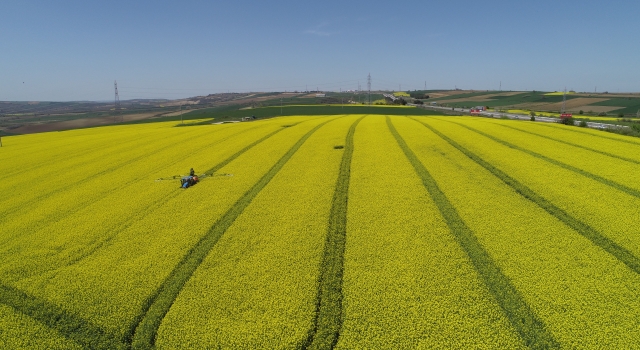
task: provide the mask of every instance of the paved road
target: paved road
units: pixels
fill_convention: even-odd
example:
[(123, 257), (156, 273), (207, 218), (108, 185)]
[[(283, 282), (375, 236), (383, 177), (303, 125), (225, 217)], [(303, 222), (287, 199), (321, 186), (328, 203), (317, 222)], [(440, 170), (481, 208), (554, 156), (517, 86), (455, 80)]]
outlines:
[[(487, 111), (483, 111), (479, 114), (486, 117), (499, 118), (503, 118), (525, 120), (530, 120), (530, 116), (528, 115), (509, 113), (503, 112)], [(453, 111), (466, 114), (470, 114), (470, 109), (445, 107), (428, 105), (421, 105), (407, 104), (419, 107), (433, 109), (438, 110), (442, 110)], [(615, 128), (626, 128), (629, 126), (592, 122), (587, 122), (587, 127), (592, 128), (598, 129)], [(540, 122), (557, 123), (559, 119), (557, 118), (535, 116), (535, 122)]]

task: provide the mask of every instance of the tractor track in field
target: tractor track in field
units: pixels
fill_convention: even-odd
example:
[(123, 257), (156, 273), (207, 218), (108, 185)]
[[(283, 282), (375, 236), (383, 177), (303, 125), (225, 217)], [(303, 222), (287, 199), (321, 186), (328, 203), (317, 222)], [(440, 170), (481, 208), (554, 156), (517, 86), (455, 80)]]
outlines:
[(16, 311), (27, 316), (56, 331), (62, 335), (82, 346), (89, 349), (102, 349), (106, 350), (117, 349), (127, 349), (128, 345), (124, 342), (118, 341), (116, 336), (108, 333), (101, 328), (61, 308), (56, 305), (39, 298), (35, 298), (17, 289), (8, 286), (0, 285), (0, 298), (3, 304), (9, 306)]
[(219, 239), (257, 195), (270, 181), (313, 133), (323, 126), (337, 118), (333, 118), (316, 126), (299, 139), (246, 193), (213, 224), (209, 230), (200, 240), (183, 258), (176, 266), (157, 290), (147, 299), (141, 312), (129, 330), (126, 341), (131, 343), (132, 349), (151, 349), (155, 343), (157, 332), (163, 319), (184, 286), (204, 259), (215, 245)]
[(548, 330), (545, 325), (536, 315), (507, 276), (503, 274), (500, 268), (493, 260), (490, 255), (481, 244), (473, 232), (464, 222), (453, 205), (439, 187), (436, 181), (394, 127), (389, 117), (386, 117), (389, 129), (407, 158), (414, 168), (431, 197), (434, 201), (454, 237), (470, 259), (474, 267), (490, 293), (498, 303), (513, 326), (527, 345), (531, 348), (559, 348), (559, 344)]
[(353, 137), (357, 126), (364, 116), (356, 120), (351, 126), (347, 134), (344, 151), (341, 162), (339, 174), (336, 182), (324, 248), (318, 284), (318, 293), (316, 299), (316, 310), (313, 325), (302, 347), (304, 349), (332, 349), (337, 343), (342, 325), (342, 291), (347, 222), (347, 212), (351, 162), (354, 146)]
[(525, 198), (537, 205), (575, 231), (611, 255), (624, 264), (637, 274), (640, 274), (640, 259), (628, 250), (602, 234), (585, 223), (575, 218), (562, 209), (556, 206), (548, 200), (517, 180), (491, 164), (426, 123), (417, 121), (443, 139), (478, 164), (490, 172)]
[[(43, 299), (28, 294), (13, 287), (0, 284), (0, 303), (8, 306), (20, 313), (36, 320), (86, 348), (99, 349), (122, 349), (130, 348), (131, 334), (129, 334), (123, 339), (118, 340), (116, 336), (109, 334), (99, 327), (54, 305)], [(221, 162), (206, 171), (208, 173), (214, 173), (219, 170), (244, 153), (278, 133), (287, 128), (281, 127), (246, 146)], [(221, 142), (255, 128), (251, 128), (218, 140), (212, 144)], [(172, 198), (182, 193), (179, 189), (168, 194), (166, 198)], [(92, 250), (94, 252), (106, 243), (106, 240)], [(316, 118), (289, 125), (294, 126)]]
[[(527, 154), (552, 164), (573, 172), (611, 187), (634, 197), (640, 198), (640, 190), (635, 189), (597, 175), (576, 167), (554, 159), (528, 149), (516, 145), (479, 130), (473, 128), (459, 123), (446, 120), (448, 122), (467, 129), (478, 134), (488, 138), (503, 145)], [(445, 121), (441, 119), (436, 120)]]
[(562, 140), (560, 139), (551, 137), (546, 135), (540, 134), (527, 130), (520, 129), (512, 126), (499, 123), (491, 123), (491, 124), (500, 126), (521, 132), (540, 137), (550, 140), (562, 143), (564, 144), (582, 149), (610, 157), (628, 162), (640, 165), (640, 160), (637, 160), (629, 158), (606, 152), (596, 149)]

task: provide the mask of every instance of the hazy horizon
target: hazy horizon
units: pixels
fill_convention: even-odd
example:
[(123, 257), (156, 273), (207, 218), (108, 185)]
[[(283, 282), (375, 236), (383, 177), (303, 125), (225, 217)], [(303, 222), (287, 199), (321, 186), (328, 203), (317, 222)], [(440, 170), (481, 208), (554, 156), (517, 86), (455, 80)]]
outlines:
[(225, 92), (319, 90), (329, 91), (366, 89), (367, 74), (371, 73), (373, 90), (409, 90), (426, 89), (529, 90), (559, 91), (565, 88), (577, 91), (640, 92), (640, 73), (636, 63), (640, 49), (637, 45), (635, 15), (640, 12), (640, 4), (613, 0), (605, 6), (595, 3), (544, 0), (532, 3), (493, 1), (489, 4), (466, 1), (427, 4), (417, 1), (407, 1), (397, 5), (386, 2), (357, 1), (344, 4), (337, 1), (306, 3), (287, 1), (269, 3), (246, 1), (228, 2), (112, 2), (106, 3), (25, 1), (3, 4), (0, 22), (3, 53), (0, 57), (0, 101), (110, 101), (113, 97), (113, 81), (118, 80), (120, 100), (143, 99), (175, 99)]

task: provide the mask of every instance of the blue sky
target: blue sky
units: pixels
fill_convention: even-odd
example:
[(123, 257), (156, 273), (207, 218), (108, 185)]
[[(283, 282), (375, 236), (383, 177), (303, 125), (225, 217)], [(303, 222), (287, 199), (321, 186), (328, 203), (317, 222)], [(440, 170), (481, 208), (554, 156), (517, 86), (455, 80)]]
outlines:
[(503, 90), (560, 90), (565, 87), (580, 91), (640, 91), (640, 2), (636, 1), (462, 1), (258, 1), (41, 1), (19, 0), (0, 3), (0, 100), (112, 100), (113, 80), (118, 81), (121, 100), (136, 98), (176, 98), (230, 91), (287, 91), (308, 89), (334, 90), (366, 87), (366, 75), (371, 72), (373, 89), (422, 89), (426, 85), (428, 89), (498, 89), (501, 81)]

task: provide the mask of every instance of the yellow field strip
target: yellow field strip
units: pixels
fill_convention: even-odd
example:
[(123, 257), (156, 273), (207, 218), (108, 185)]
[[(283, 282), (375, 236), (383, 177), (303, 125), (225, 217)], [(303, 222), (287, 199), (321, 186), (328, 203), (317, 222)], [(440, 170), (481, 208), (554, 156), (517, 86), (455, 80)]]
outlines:
[[(549, 214), (535, 203), (507, 186), (500, 178), (461, 152), (452, 145), (427, 128), (421, 131), (414, 125), (407, 124), (403, 131), (408, 140), (413, 140), (412, 147), (422, 151), (418, 153), (433, 172), (434, 177), (466, 223), (475, 233), (494, 259), (563, 347), (591, 348), (596, 347), (622, 348), (633, 346), (640, 334), (636, 321), (640, 315), (640, 306), (636, 295), (640, 289), (640, 275)], [(466, 134), (458, 133), (456, 125), (427, 118), (416, 118), (465, 147), (480, 144), (481, 140), (468, 138)]]
[(344, 322), (337, 348), (388, 349), (471, 347), (501, 347), (514, 349), (524, 347), (516, 332), (486, 289), (463, 250), (458, 246), (433, 201), (391, 134), (383, 116), (369, 116), (361, 122), (356, 133), (350, 184), (347, 239), (344, 274)]
[[(468, 121), (464, 125), (534, 153), (588, 173), (609, 181), (629, 188), (628, 193), (636, 193), (640, 198), (640, 172), (638, 172), (638, 160), (632, 159), (628, 161), (588, 150), (583, 147), (568, 145), (567, 143), (509, 128), (498, 128), (487, 123)], [(602, 147), (599, 151), (606, 152), (607, 148)], [(620, 147), (626, 145), (619, 142)], [(634, 158), (639, 158), (637, 154)]]
[[(221, 215), (273, 165), (274, 160), (283, 155), (295, 140), (320, 123), (321, 119), (288, 128), (245, 153), (220, 171), (235, 175), (231, 177), (214, 177), (188, 190), (188, 196), (180, 195), (170, 200), (164, 205), (118, 234), (109, 244), (77, 264), (20, 281), (15, 285), (35, 296), (68, 306), (71, 312), (111, 331), (126, 336), (130, 330), (127, 325), (137, 317), (147, 297), (153, 292), (184, 254), (202, 237), (217, 218)], [(251, 137), (240, 137), (226, 145), (230, 155), (256, 139)], [(201, 155), (208, 164), (214, 163), (222, 154)], [(166, 184), (174, 191), (181, 191), (173, 184)], [(76, 284), (77, 280), (83, 280), (84, 284)], [(94, 288), (85, 288), (90, 284)]]
[(319, 269), (333, 194), (342, 154), (342, 150), (335, 150), (332, 146), (344, 144), (345, 134), (357, 118), (349, 117), (333, 121), (315, 132), (301, 147), (228, 229), (179, 295), (159, 329), (157, 346), (171, 348), (187, 347), (202, 348), (298, 348), (306, 338), (314, 320)]
[[(2, 238), (11, 237), (10, 241), (4, 241), (0, 246), (8, 251), (23, 246), (29, 246), (32, 250), (42, 252), (42, 256), (30, 256), (27, 260), (14, 255), (13, 263), (0, 265), (0, 274), (5, 282), (24, 278), (75, 263), (109, 242), (116, 235), (165, 204), (172, 198), (181, 194), (178, 180), (158, 183), (152, 179), (159, 173), (180, 169), (189, 169), (189, 163), (197, 169), (203, 169), (210, 166), (212, 151), (223, 157), (242, 146), (223, 138), (214, 138), (227, 144), (217, 142), (208, 147), (204, 147), (184, 157), (179, 149), (155, 155), (136, 163), (136, 168), (146, 168), (153, 174), (147, 174), (143, 180), (114, 183), (113, 180), (100, 178), (101, 181), (94, 181), (92, 186), (102, 186), (125, 185), (120, 188), (111, 189), (106, 196), (92, 200), (85, 206), (72, 206), (73, 202), (65, 203), (57, 206), (56, 220), (51, 220), (51, 216), (43, 216), (40, 225), (34, 219), (38, 217), (30, 213), (32, 220), (25, 222), (18, 219), (8, 222), (2, 231)], [(228, 137), (244, 137), (257, 139), (269, 131), (281, 130), (281, 126), (275, 125), (271, 128), (252, 130), (240, 134), (225, 132)], [(121, 173), (117, 177), (135, 177), (135, 174), (125, 175)], [(67, 213), (60, 212), (66, 205), (70, 206)], [(55, 202), (60, 197), (53, 197), (50, 202)], [(121, 169), (126, 172), (130, 169)]]
[(448, 124), (449, 130), (460, 136), (455, 138), (463, 145), (503, 171), (515, 178), (570, 215), (583, 222), (628, 250), (636, 256), (640, 258), (640, 237), (636, 233), (637, 219), (640, 215), (640, 199), (620, 191), (615, 191), (612, 187), (552, 164), (544, 160), (506, 146), (476, 133), (463, 127), (447, 122), (438, 122)]
[[(123, 177), (123, 172), (130, 171), (131, 167), (137, 167), (139, 161), (144, 161), (154, 154), (159, 155), (166, 151), (180, 151), (185, 152), (185, 146), (181, 147), (180, 141), (187, 137), (196, 143), (203, 142), (210, 142), (206, 139), (211, 133), (211, 129), (203, 128), (189, 128), (194, 130), (185, 135), (182, 130), (162, 135), (156, 135), (155, 140), (136, 147), (132, 147), (116, 152), (111, 151), (94, 153), (85, 158), (85, 164), (77, 165), (62, 163), (50, 167), (56, 176), (42, 175), (29, 179), (26, 175), (24, 180), (9, 183), (14, 187), (4, 192), (9, 194), (9, 200), (0, 201), (0, 215), (7, 216), (14, 213), (19, 209), (19, 215), (25, 215), (24, 210), (33, 210), (37, 208), (45, 208), (50, 211), (58, 210), (57, 205), (52, 205), (48, 199), (52, 199), (59, 203), (61, 198), (55, 195), (59, 193), (68, 196), (65, 203), (74, 205), (78, 204), (77, 195), (86, 198), (86, 193), (92, 193), (96, 197), (109, 192), (114, 188), (140, 179), (142, 174), (147, 174), (150, 169), (140, 169), (140, 173), (133, 176)], [(95, 186), (96, 181), (104, 181), (111, 178), (112, 185), (108, 187), (104, 186)], [(130, 137), (135, 140), (135, 134), (131, 132)], [(105, 163), (105, 159), (112, 160)], [(88, 192), (85, 188), (92, 188)]]
[[(499, 125), (514, 130), (537, 136), (565, 144), (570, 146), (584, 149), (593, 152), (599, 153), (606, 156), (615, 158), (640, 165), (640, 144), (635, 147), (631, 146), (627, 143), (587, 135), (568, 132), (562, 129), (553, 129), (541, 127), (535, 123), (510, 123), (506, 120), (491, 120), (490, 123), (494, 125)], [(571, 149), (565, 149), (562, 151), (571, 152)]]
[(81, 346), (34, 320), (29, 317), (17, 312), (10, 307), (0, 304), (0, 349), (25, 349), (78, 350), (82, 350)]

